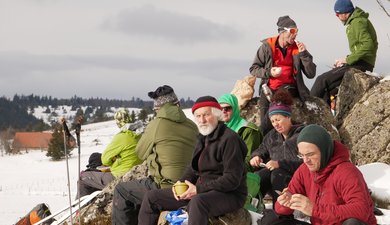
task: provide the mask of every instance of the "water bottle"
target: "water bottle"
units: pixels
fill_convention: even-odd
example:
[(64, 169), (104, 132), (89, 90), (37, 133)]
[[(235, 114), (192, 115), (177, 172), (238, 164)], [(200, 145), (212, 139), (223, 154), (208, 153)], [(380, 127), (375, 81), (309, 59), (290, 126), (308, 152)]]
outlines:
[(266, 97), (269, 102), (271, 102), (272, 95), (272, 91), (271, 90), (265, 82), (262, 86), (262, 91), (263, 93)]

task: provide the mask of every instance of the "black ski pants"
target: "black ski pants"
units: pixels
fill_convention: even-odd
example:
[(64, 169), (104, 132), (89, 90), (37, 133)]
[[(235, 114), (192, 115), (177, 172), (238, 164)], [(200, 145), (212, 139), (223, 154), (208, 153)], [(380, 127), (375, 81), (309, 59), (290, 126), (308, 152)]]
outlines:
[(254, 172), (259, 175), (261, 179), (260, 180), (260, 192), (263, 198), (267, 193), (272, 196), (273, 204), (274, 206), (279, 195), (274, 191), (277, 190), (281, 191), (288, 186), (293, 174), (292, 174), (281, 168), (278, 168), (271, 171), (270, 170), (266, 168), (263, 168)]
[(158, 185), (154, 182), (152, 178), (146, 178), (139, 180), (133, 180), (126, 182), (122, 182), (118, 184), (115, 188), (113, 198), (113, 205), (111, 218), (112, 220), (112, 225), (138, 225), (138, 214), (140, 206), (145, 195), (149, 190), (153, 190), (158, 189)]
[(358, 61), (356, 64), (352, 65), (346, 65), (341, 67), (333, 68), (332, 70), (328, 71), (317, 77), (312, 87), (310, 94), (317, 97), (322, 98), (329, 104), (330, 104), (330, 96), (332, 92), (334, 92), (335, 89), (339, 87), (341, 83), (345, 73), (350, 69), (353, 68), (360, 70), (364, 72), (367, 71), (371, 71), (373, 70), (373, 66), (363, 61)]
[(171, 210), (176, 210), (184, 206), (187, 206), (187, 211), (189, 215), (188, 221), (188, 225), (203, 225), (208, 224), (208, 218), (211, 216), (218, 216), (235, 211), (244, 206), (246, 196), (243, 196), (233, 192), (227, 193), (215, 191), (211, 191), (203, 193), (199, 193), (193, 197), (190, 201), (184, 201), (182, 200), (178, 201), (174, 198), (173, 193), (171, 188), (165, 188), (167, 189), (154, 190), (147, 193), (142, 203), (138, 219), (140, 225), (153, 225), (157, 224), (160, 212), (166, 210), (173, 211)]

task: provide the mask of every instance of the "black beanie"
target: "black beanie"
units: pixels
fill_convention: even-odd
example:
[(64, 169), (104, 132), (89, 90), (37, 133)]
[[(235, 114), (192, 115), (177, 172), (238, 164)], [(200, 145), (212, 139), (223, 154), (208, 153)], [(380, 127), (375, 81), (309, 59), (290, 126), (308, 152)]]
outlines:
[(313, 144), (315, 144), (320, 150), (321, 156), (321, 160), (320, 169), (323, 169), (329, 162), (333, 155), (334, 149), (334, 144), (332, 139), (329, 133), (321, 126), (315, 124), (311, 124), (311, 125), (306, 126), (300, 133), (297, 139), (297, 145), (301, 142), (307, 142)]
[(277, 20), (278, 32), (281, 33), (279, 32), (284, 31), (284, 28), (288, 28), (297, 27), (297, 26), (294, 20), (293, 20), (287, 15), (285, 16), (283, 16), (279, 17), (278, 22)]
[(222, 109), (220, 105), (216, 99), (214, 97), (210, 96), (203, 96), (198, 98), (192, 108), (192, 112), (193, 114), (195, 110), (202, 107), (214, 107), (221, 110)]
[(97, 152), (95, 152), (91, 154), (88, 161), (89, 164), (86, 167), (90, 169), (97, 169), (95, 168), (102, 165), (102, 163), (101, 158), (102, 154)]

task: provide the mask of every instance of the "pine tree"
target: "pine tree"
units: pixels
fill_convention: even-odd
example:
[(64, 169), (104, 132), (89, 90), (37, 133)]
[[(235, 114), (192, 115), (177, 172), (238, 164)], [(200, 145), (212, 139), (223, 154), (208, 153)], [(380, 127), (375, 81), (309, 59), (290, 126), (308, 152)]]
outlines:
[[(63, 132), (62, 129), (57, 126), (55, 126), (51, 141), (50, 140), (48, 151), (46, 155), (47, 156), (52, 158), (52, 160), (57, 161), (58, 161), (65, 157), (64, 140)], [(72, 148), (71, 149), (68, 145), (67, 147), (68, 157), (69, 155), (70, 157)]]

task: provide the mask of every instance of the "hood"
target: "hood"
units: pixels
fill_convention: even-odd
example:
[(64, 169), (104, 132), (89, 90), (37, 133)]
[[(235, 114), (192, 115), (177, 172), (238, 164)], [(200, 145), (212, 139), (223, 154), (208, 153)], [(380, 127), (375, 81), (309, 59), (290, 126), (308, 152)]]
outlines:
[(369, 13), (368, 13), (364, 11), (358, 7), (355, 7), (355, 9), (351, 15), (348, 19), (345, 25), (349, 25), (353, 19), (361, 17), (366, 18), (370, 17), (369, 16)]
[(227, 126), (228, 127), (236, 132), (243, 126), (247, 124), (247, 123), (240, 115), (240, 110), (237, 97), (235, 95), (231, 94), (225, 94), (218, 98), (218, 102), (221, 104), (222, 103), (229, 104), (232, 108), (232, 115), (229, 121), (225, 123)]
[(159, 109), (157, 113), (156, 118), (162, 118), (170, 120), (176, 122), (181, 123), (186, 121), (187, 119), (187, 118), (184, 113), (179, 106), (176, 105), (172, 103), (166, 103)]

